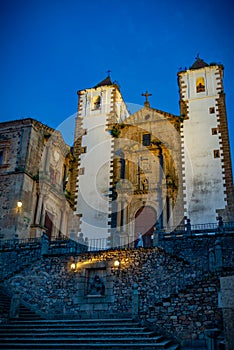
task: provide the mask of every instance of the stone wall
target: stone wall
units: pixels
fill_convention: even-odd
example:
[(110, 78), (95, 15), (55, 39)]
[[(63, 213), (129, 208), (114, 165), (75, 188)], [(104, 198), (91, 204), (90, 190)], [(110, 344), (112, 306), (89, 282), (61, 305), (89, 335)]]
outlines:
[(226, 340), (225, 345), (226, 345), (225, 349), (229, 350), (233, 349), (234, 329), (233, 318), (234, 320), (234, 301), (233, 297), (234, 293), (234, 276), (228, 276), (224, 277), (221, 277), (220, 281), (221, 287), (221, 296), (222, 294), (221, 303), (223, 313), (225, 340)]
[[(13, 239), (15, 235), (20, 238), (39, 237), (42, 229), (46, 227), (49, 235), (55, 236), (59, 234), (67, 235), (68, 216), (72, 222), (72, 211), (69, 204), (71, 200), (69, 179), (70, 169), (72, 167), (71, 160), (70, 147), (65, 144), (61, 134), (57, 131), (33, 119), (32, 118), (0, 123), (0, 151), (2, 155), (2, 160), (0, 166), (0, 239)], [(19, 209), (16, 202), (20, 200), (23, 206)]]
[[(161, 248), (154, 248), (144, 249), (140, 248), (135, 250), (110, 251), (91, 253), (84, 253), (78, 256), (62, 256), (41, 258), (5, 282), (4, 286), (10, 294), (19, 291), (23, 302), (47, 318), (62, 317), (99, 317), (104, 314), (122, 316), (132, 314), (132, 304), (133, 286), (137, 285), (139, 296), (139, 317), (145, 320), (147, 319), (166, 333), (171, 335), (179, 340), (194, 339), (203, 339), (206, 329), (222, 326), (222, 313), (218, 305), (218, 293), (220, 289), (218, 276), (214, 274), (201, 272), (199, 268), (184, 259), (173, 256)], [(97, 283), (93, 285), (95, 278)]]
[(25, 269), (25, 267), (30, 266), (39, 260), (41, 255), (41, 249), (39, 248), (29, 248), (27, 249), (21, 250), (20, 252), (16, 249), (2, 253), (0, 255), (0, 282), (4, 282), (3, 281), (8, 279), (15, 275), (16, 275)]
[(212, 235), (211, 234), (198, 236), (193, 236), (185, 235), (178, 237), (171, 235), (171, 237), (159, 236), (159, 246), (163, 247), (166, 251), (174, 255), (187, 260), (192, 264), (195, 269), (200, 271), (201, 273), (209, 271), (209, 254), (212, 250), (215, 251), (215, 247), (220, 244), (222, 251), (222, 262), (224, 269), (229, 270), (234, 269), (234, 253), (233, 249), (234, 243), (234, 234), (230, 232), (231, 233), (223, 233)]

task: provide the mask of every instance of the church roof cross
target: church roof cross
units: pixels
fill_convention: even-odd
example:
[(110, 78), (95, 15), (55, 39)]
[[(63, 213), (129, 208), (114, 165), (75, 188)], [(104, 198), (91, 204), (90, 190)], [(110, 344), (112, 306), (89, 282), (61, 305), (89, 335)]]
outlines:
[(149, 94), (147, 90), (145, 93), (142, 93), (142, 96), (145, 96), (146, 99), (144, 103), (144, 106), (149, 107), (150, 107), (150, 104), (148, 98), (149, 96), (153, 96), (152, 95), (150, 92)]

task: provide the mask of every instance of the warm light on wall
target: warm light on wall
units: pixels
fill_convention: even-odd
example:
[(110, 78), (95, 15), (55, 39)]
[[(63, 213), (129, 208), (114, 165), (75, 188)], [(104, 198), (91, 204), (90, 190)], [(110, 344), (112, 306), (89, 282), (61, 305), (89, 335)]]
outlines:
[(72, 269), (70, 270), (75, 270), (76, 266), (76, 264), (75, 263), (71, 263), (70, 268)]
[(115, 260), (114, 263), (114, 267), (119, 267), (120, 263), (118, 260)]
[(17, 207), (18, 209), (22, 207), (22, 202), (23, 201), (19, 200), (17, 202)]

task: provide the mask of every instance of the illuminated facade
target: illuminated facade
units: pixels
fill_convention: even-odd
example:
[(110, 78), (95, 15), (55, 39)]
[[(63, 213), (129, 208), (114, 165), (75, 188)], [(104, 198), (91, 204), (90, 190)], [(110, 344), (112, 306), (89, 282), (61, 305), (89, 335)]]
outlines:
[[(144, 107), (130, 115), (117, 83), (112, 82), (109, 76), (94, 87), (78, 91), (78, 111), (76, 121), (74, 146), (72, 150), (64, 142), (60, 133), (34, 120), (30, 119), (0, 123), (1, 228), (0, 239), (12, 238), (16, 232), (22, 238), (39, 236), (45, 228), (49, 236), (66, 235), (76, 240), (81, 233), (83, 238), (110, 240), (112, 245), (123, 245), (135, 242), (142, 235), (144, 245), (150, 245), (156, 226), (167, 230), (191, 220), (191, 224), (215, 223), (220, 215), (226, 221), (233, 221), (233, 183), (230, 150), (223, 83), (223, 65), (207, 64), (199, 57), (190, 69), (178, 72), (178, 79), (180, 98), (180, 115), (177, 116), (151, 107), (148, 98), (151, 94), (146, 91)], [(16, 204), (18, 200), (22, 200), (22, 208), (18, 210)]]
[(190, 219), (192, 224), (216, 223), (219, 214), (227, 221), (233, 219), (233, 187), (230, 152), (223, 86), (223, 67), (219, 65), (209, 65), (199, 58), (189, 69), (178, 73), (178, 80), (180, 95), (180, 117), (150, 107), (147, 93), (144, 107), (132, 115), (129, 114), (117, 84), (112, 83), (109, 77), (93, 88), (79, 91), (79, 106), (76, 127), (75, 148), (79, 159), (76, 194), (76, 213), (81, 221), (79, 231), (85, 235), (97, 238), (111, 236), (115, 244), (127, 244), (134, 241), (142, 234), (146, 245), (150, 243), (156, 225), (166, 228), (174, 227)]
[(78, 113), (76, 121), (75, 142), (75, 151), (78, 162), (77, 200), (75, 213), (78, 217), (80, 222), (79, 230), (85, 237), (92, 238), (108, 238), (110, 233), (111, 225), (110, 221), (111, 217), (111, 191), (112, 181), (111, 179), (113, 172), (114, 140), (108, 127), (114, 123), (120, 123), (128, 116), (128, 112), (117, 85), (112, 83), (108, 76), (104, 81), (92, 88), (77, 92), (79, 96)]
[(227, 220), (233, 220), (233, 191), (232, 172), (227, 120), (226, 115), (224, 87), (223, 86), (223, 66), (214, 64), (209, 65), (202, 60), (198, 58), (196, 62), (187, 70), (178, 73), (178, 78), (180, 90), (180, 97), (181, 115), (186, 116), (181, 128), (183, 163), (183, 176), (185, 207), (185, 216), (190, 218), (192, 223), (207, 223), (214, 222), (217, 215), (221, 215)]

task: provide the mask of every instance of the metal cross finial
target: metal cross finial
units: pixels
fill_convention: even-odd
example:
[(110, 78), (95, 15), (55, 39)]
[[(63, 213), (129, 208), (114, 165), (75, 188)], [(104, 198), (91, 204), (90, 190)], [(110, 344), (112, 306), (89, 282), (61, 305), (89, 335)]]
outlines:
[(111, 70), (107, 70), (108, 77), (110, 77)]
[(146, 107), (150, 107), (150, 102), (149, 104), (148, 97), (153, 95), (150, 93), (149, 94), (147, 90), (145, 93), (142, 93), (142, 96), (145, 96), (146, 100), (145, 100), (144, 104)]
[(197, 53), (197, 56), (195, 58), (196, 60), (200, 58), (199, 53)]

